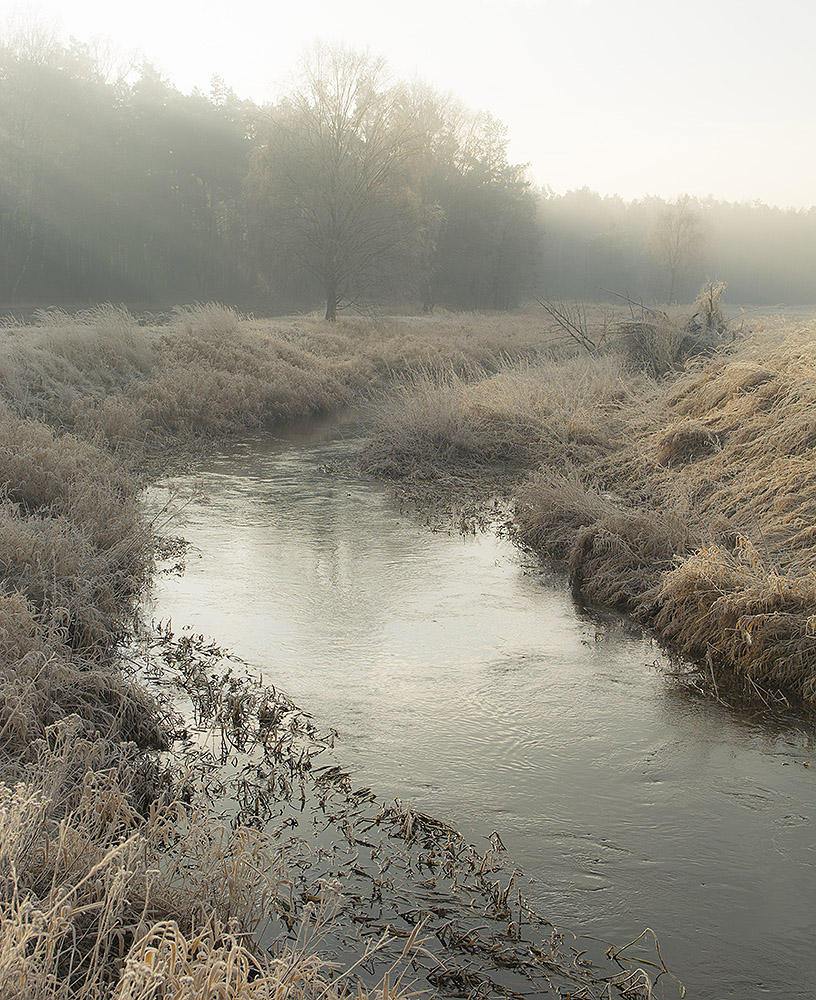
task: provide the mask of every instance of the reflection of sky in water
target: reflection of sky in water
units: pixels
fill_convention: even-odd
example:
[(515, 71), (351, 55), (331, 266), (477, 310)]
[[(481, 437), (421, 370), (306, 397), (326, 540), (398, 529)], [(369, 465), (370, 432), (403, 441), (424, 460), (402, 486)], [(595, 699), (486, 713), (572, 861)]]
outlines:
[(382, 797), (410, 800), (415, 807), (452, 821), (475, 840), (495, 830), (534, 882), (527, 891), (554, 918), (609, 939), (630, 940), (647, 925), (659, 930), (664, 957), (686, 980), (694, 996), (746, 998), (757, 994), (763, 981), (791, 997), (806, 997), (816, 972), (811, 933), (816, 920), (813, 771), (802, 766), (813, 750), (806, 737), (763, 730), (710, 703), (681, 695), (653, 666), (660, 651), (634, 627), (610, 615), (576, 615), (563, 582), (526, 571), (515, 548), (488, 535), (469, 539), (432, 533), (411, 517), (400, 517), (383, 488), (347, 472), (328, 474), (320, 468), (351, 453), (347, 441), (316, 441), (294, 449), (284, 444), (237, 450), (200, 470), (209, 502), (190, 504), (178, 530), (194, 543), (184, 578), (162, 578), (156, 586), (155, 614), (211, 635), (243, 657), (325, 726), (339, 729), (341, 757)]

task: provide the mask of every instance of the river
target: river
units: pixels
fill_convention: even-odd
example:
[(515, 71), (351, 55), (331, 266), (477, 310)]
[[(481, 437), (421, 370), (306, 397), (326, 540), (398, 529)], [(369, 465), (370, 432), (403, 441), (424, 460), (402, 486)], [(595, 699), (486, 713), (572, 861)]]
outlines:
[(665, 657), (649, 636), (618, 615), (583, 611), (574, 605), (562, 575), (543, 572), (509, 542), (488, 533), (468, 537), (430, 531), (417, 515), (400, 511), (385, 486), (359, 475), (349, 461), (359, 447), (355, 427), (328, 421), (233, 446), (205, 462), (183, 485), (200, 489), (175, 526), (191, 543), (185, 575), (158, 577), (151, 602), (154, 616), (211, 635), (255, 667), (325, 727), (338, 730), (337, 752), (347, 767), (386, 801), (398, 797), (458, 828), (477, 845), (496, 831), (527, 878), (525, 894), (553, 923), (621, 945), (649, 926), (658, 934), (663, 958), (694, 998), (812, 998), (816, 989), (816, 878), (814, 733), (805, 724), (774, 725), (690, 693), (664, 675)]

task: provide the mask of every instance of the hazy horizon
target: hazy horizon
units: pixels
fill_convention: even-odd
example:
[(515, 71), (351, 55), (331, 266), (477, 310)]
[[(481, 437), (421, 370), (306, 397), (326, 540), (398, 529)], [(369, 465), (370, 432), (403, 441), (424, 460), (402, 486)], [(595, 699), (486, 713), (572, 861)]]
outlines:
[(682, 194), (731, 202), (759, 202), (784, 208), (807, 209), (816, 205), (812, 165), (816, 157), (816, 122), (812, 108), (816, 74), (811, 52), (816, 13), (791, 0), (776, 3), (771, 21), (766, 4), (720, 0), (709, 5), (693, 0), (679, 14), (667, 4), (632, 1), (575, 0), (559, 4), (545, 0), (416, 0), (410, 12), (385, 10), (371, 0), (354, 0), (342, 6), (319, 0), (288, 9), (233, 0), (228, 21), (186, 0), (170, 5), (148, 0), (135, 7), (116, 7), (94, 0), (43, 0), (12, 11), (12, 17), (33, 17), (54, 26), (61, 41), (102, 39), (155, 65), (178, 90), (208, 90), (216, 73), (241, 97), (265, 104), (279, 96), (306, 48), (316, 40), (367, 49), (386, 58), (396, 79), (420, 79), (474, 109), (487, 110), (508, 127), (510, 159), (528, 164), (531, 181), (558, 194), (584, 187), (629, 201), (651, 196), (672, 200)]

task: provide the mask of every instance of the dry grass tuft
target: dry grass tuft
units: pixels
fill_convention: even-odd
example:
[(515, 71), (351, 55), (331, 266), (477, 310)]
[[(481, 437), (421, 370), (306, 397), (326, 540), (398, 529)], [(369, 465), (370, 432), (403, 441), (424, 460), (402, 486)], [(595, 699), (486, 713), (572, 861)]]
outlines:
[(685, 420), (667, 428), (661, 435), (656, 448), (656, 460), (661, 466), (685, 465), (713, 452), (720, 446), (720, 437), (702, 422), (695, 420)]
[(504, 365), (497, 373), (465, 378), (451, 371), (440, 375), (426, 372), (403, 383), (379, 404), (372, 439), (363, 457), (364, 466), (371, 471), (399, 479), (419, 474), (429, 478), (446, 465), (458, 464), (465, 469), (494, 466), (506, 477), (508, 468), (517, 474), (543, 463), (588, 462), (608, 452), (620, 425), (620, 414), (645, 378), (627, 373), (619, 359), (608, 357)]
[(749, 406), (753, 411), (765, 409), (774, 401), (778, 391), (778, 374), (764, 365), (751, 360), (734, 359), (703, 366), (696, 366), (678, 380), (667, 400), (667, 405), (681, 416), (698, 417), (711, 413), (737, 401), (737, 405), (740, 410), (745, 408), (747, 394), (751, 394)]
[(69, 435), (58, 435), (41, 423), (22, 419), (0, 413), (0, 470), (4, 483), (0, 506), (0, 566), (6, 590), (21, 592), (38, 614), (41, 624), (76, 649), (109, 648), (126, 627), (152, 566), (152, 532), (144, 525), (138, 503), (136, 481), (111, 457), (95, 446)]
[(81, 719), (87, 732), (101, 734), (111, 739), (131, 741), (142, 747), (162, 747), (168, 744), (167, 712), (141, 689), (126, 678), (114, 663), (83, 658), (65, 646), (49, 628), (43, 626), (20, 593), (0, 595), (0, 653), (3, 657), (4, 669), (0, 684), (0, 759), (10, 766), (53, 724), (71, 718)]
[(718, 546), (700, 549), (663, 577), (657, 597), (658, 612), (654, 622), (662, 635), (684, 654), (731, 671), (749, 693), (792, 693), (806, 701), (816, 701), (816, 576), (787, 577), (767, 568), (750, 543), (742, 539), (733, 553)]
[(671, 565), (677, 552), (686, 550), (689, 544), (688, 531), (681, 517), (664, 511), (659, 515), (649, 511), (626, 509), (613, 499), (584, 484), (577, 472), (567, 475), (542, 471), (531, 477), (516, 494), (515, 533), (520, 543), (568, 565), (573, 593), (580, 598), (641, 613), (649, 605), (662, 573)]
[(165, 715), (153, 700), (124, 677), (115, 660), (115, 645), (131, 626), (137, 601), (152, 568), (152, 531), (143, 523), (135, 479), (104, 451), (71, 435), (57, 433), (40, 422), (16, 417), (7, 412), (0, 413), (0, 470), (4, 483), (0, 506), (0, 570), (4, 580), (0, 595), (0, 648), (4, 669), (0, 682), (0, 754), (11, 764), (54, 724), (76, 715), (88, 731), (150, 747), (167, 743)]
[[(128, 956), (123, 977), (115, 994), (116, 1000), (157, 1000), (166, 996), (183, 1000), (222, 1000), (226, 997), (242, 1000), (278, 1000), (282, 997), (311, 998), (322, 995), (331, 1000), (340, 994), (321, 974), (321, 964), (315, 956), (289, 952), (277, 959), (262, 959), (248, 949), (242, 938), (214, 920), (193, 933), (185, 934), (174, 920), (158, 923), (135, 944)], [(390, 997), (394, 995), (386, 986), (383, 996)]]
[(620, 346), (627, 361), (632, 367), (649, 373), (653, 376), (660, 377), (682, 365), (686, 337), (679, 325), (666, 316), (658, 315), (653, 318), (631, 319), (620, 324), (617, 331)]

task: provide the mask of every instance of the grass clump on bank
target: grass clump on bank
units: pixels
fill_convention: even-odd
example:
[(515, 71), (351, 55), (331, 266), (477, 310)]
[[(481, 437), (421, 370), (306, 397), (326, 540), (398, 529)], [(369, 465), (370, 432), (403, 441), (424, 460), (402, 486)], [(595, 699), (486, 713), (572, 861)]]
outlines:
[(574, 593), (582, 599), (623, 608), (654, 628), (670, 647), (700, 662), (718, 687), (751, 697), (816, 702), (816, 577), (814, 573), (816, 502), (816, 332), (812, 324), (794, 332), (757, 330), (702, 357), (693, 357), (656, 378), (647, 364), (633, 365), (624, 323), (621, 338), (608, 340), (606, 352), (510, 368), (473, 382), (440, 377), (405, 387), (397, 401), (388, 403), (363, 460), (368, 470), (392, 477), (407, 495), (454, 493), (460, 483), (472, 494), (513, 493), (515, 536), (522, 544), (568, 565)]
[(145, 695), (124, 677), (117, 663), (116, 645), (131, 628), (136, 606), (152, 568), (152, 533), (143, 521), (138, 502), (136, 480), (116, 460), (93, 445), (69, 435), (60, 435), (44, 424), (0, 412), (0, 472), (4, 481), (0, 504), (0, 652), (4, 668), (0, 696), (0, 754), (12, 763), (53, 724), (78, 715), (88, 727), (147, 746), (166, 742), (158, 712)]
[(444, 476), (449, 474), (462, 483), (472, 482), (479, 491), (509, 492), (531, 470), (545, 463), (561, 466), (593, 462), (610, 449), (623, 430), (620, 413), (650, 385), (647, 377), (627, 375), (621, 359), (569, 357), (558, 360), (507, 362), (496, 372), (468, 378), (449, 373), (421, 372), (385, 392), (377, 403), (374, 433), (362, 457), (363, 467), (373, 474), (389, 477), (410, 494), (413, 482), (423, 482), (423, 490), (445, 489)]

